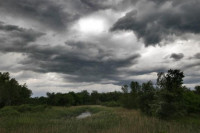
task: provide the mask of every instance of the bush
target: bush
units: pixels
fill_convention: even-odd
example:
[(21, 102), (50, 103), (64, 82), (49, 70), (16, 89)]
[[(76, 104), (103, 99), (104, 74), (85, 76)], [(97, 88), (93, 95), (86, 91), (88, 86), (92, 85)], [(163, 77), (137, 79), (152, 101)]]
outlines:
[(184, 103), (185, 107), (187, 110), (187, 112), (188, 114), (193, 113), (199, 113), (200, 111), (200, 95), (197, 94), (191, 91), (188, 91), (184, 93)]
[(121, 106), (119, 102), (113, 101), (109, 101), (111, 102), (106, 102), (102, 103), (103, 106), (112, 107), (117, 107)]
[(124, 94), (121, 98), (120, 101), (122, 105), (124, 108), (133, 109), (133, 108), (136, 109), (138, 108), (138, 97), (135, 96), (129, 93), (126, 93), (128, 94)]
[(15, 108), (18, 112), (22, 113), (27, 112), (41, 112), (50, 107), (46, 105), (40, 105), (34, 106), (36, 105), (23, 104), (25, 105), (16, 106), (12, 107)]
[(49, 108), (51, 107), (47, 105), (36, 105), (38, 106), (33, 106), (32, 108), (32, 112), (40, 112), (44, 111)]
[(0, 111), (0, 116), (4, 117), (5, 116), (18, 116), (20, 113), (12, 107), (10, 106), (9, 106), (2, 108)]
[(32, 111), (32, 107), (30, 105), (24, 104), (25, 105), (16, 106), (12, 107), (15, 109), (19, 112), (22, 113)]
[(19, 113), (34, 112), (39, 112), (46, 111), (44, 110), (50, 107), (46, 105), (39, 105), (35, 106), (26, 104), (25, 105), (15, 106), (6, 106), (1, 109), (0, 110), (0, 116), (16, 116), (21, 114)]
[(156, 114), (157, 110), (156, 112), (158, 105), (157, 107), (157, 103), (158, 99), (157, 101), (156, 89), (154, 87), (152, 82), (150, 81), (146, 82), (148, 83), (143, 83), (142, 85), (142, 89), (139, 100), (139, 106), (142, 112), (143, 111), (145, 114), (150, 115), (156, 115)]

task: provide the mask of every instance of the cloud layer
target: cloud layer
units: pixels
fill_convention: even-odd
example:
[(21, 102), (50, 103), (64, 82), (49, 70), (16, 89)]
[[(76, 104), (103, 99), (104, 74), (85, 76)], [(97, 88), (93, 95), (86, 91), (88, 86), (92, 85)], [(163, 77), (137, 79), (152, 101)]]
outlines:
[(79, 91), (85, 89), (91, 90), (106, 91), (120, 90), (120, 86), (134, 80), (141, 82), (149, 80), (155, 81), (157, 72), (166, 71), (171, 68), (184, 70), (186, 76), (185, 82), (188, 87), (193, 87), (199, 83), (200, 56), (199, 49), (200, 17), (199, 19), (200, 3), (198, 0), (166, 0), (168, 1), (159, 0), (64, 0), (1, 0), (0, 3), (0, 63), (0, 71), (9, 71), (13, 77), (17, 78), (22, 83), (26, 82), (33, 91), (35, 96), (39, 95), (43, 95), (48, 91), (60, 92), (75, 91)]
[(200, 25), (199, 27), (200, 20), (198, 16), (197, 18), (199, 11), (200, 13), (200, 1), (194, 0), (189, 1), (183, 0), (185, 1), (173, 0), (163, 1), (157, 0), (147, 1), (141, 0), (143, 1), (138, 1), (136, 5), (136, 9), (133, 10), (129, 12), (123, 17), (118, 20), (113, 26), (110, 31), (121, 30), (130, 30), (134, 32), (138, 37), (143, 39), (146, 46), (151, 45), (155, 45), (166, 39), (170, 36), (179, 36), (186, 33), (190, 33), (199, 34), (200, 32)]

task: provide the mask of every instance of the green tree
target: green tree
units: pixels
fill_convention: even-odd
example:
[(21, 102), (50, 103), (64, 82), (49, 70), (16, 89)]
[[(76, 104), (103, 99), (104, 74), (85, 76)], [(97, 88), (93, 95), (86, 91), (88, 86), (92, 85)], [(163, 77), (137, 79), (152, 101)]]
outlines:
[(195, 86), (195, 93), (199, 95), (200, 95), (200, 86)]
[(92, 91), (91, 96), (91, 103), (94, 104), (99, 104), (100, 102), (99, 97), (99, 93), (96, 91)]
[(183, 82), (184, 75), (182, 71), (178, 70), (174, 70), (170, 69), (167, 74), (162, 73), (158, 73), (157, 85), (160, 90), (160, 101), (161, 105), (159, 113), (159, 116), (163, 118), (169, 118), (178, 116), (186, 114), (185, 113), (184, 102), (183, 95), (186, 87), (182, 86)]
[(147, 83), (143, 83), (142, 86), (142, 91), (140, 96), (140, 100), (139, 103), (141, 111), (142, 111), (147, 114), (150, 115), (155, 115), (157, 108), (154, 108), (158, 106), (155, 106), (157, 101), (156, 102), (157, 98), (156, 95), (156, 91), (153, 85), (152, 81), (148, 81)]
[(2, 73), (0, 71), (0, 105), (1, 107), (7, 105), (17, 105), (27, 103), (32, 93), (32, 91), (27, 88), (26, 84), (22, 85), (19, 85), (19, 84), (14, 78), (10, 79), (10, 76), (8, 72)]
[(123, 92), (124, 93), (128, 93), (128, 85), (123, 85), (121, 88), (121, 89)]
[(139, 94), (141, 91), (141, 86), (137, 81), (133, 81), (130, 83), (130, 87), (131, 89), (129, 101), (128, 100), (129, 104), (133, 105), (130, 107), (134, 108), (138, 108), (139, 98)]
[(200, 95), (199, 95), (193, 91), (192, 91), (188, 89), (184, 94), (183, 98), (184, 96), (184, 105), (187, 110), (187, 114), (195, 113), (199, 113), (200, 111)]
[(130, 85), (131, 91), (131, 93), (137, 94), (140, 90), (141, 89), (141, 85), (136, 81), (132, 81)]
[(122, 105), (124, 106), (122, 107), (128, 108), (132, 108), (131, 99), (131, 97), (129, 93), (128, 92), (128, 85), (123, 85), (121, 88), (121, 89), (123, 93), (123, 95), (122, 95), (120, 100)]
[(90, 99), (90, 97), (88, 96), (90, 96), (87, 90), (84, 90), (80, 92), (79, 91), (78, 96), (80, 100), (80, 104), (84, 105), (89, 103)]

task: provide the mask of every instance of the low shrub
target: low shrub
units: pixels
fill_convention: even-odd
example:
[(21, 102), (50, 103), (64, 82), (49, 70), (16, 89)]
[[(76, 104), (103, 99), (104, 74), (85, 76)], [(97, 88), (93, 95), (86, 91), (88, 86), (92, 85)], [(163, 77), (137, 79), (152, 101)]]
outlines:
[(6, 116), (18, 116), (20, 113), (12, 107), (10, 106), (5, 106), (7, 107), (2, 107), (4, 108), (0, 109), (0, 116), (3, 116), (1, 117)]
[(40, 105), (34, 106), (36, 105), (23, 104), (25, 105), (16, 106), (12, 107), (14, 108), (19, 112), (23, 113), (26, 112), (41, 112), (50, 107), (46, 105)]
[(15, 116), (21, 114), (19, 113), (32, 112), (41, 112), (48, 108), (50, 108), (49, 106), (45, 105), (39, 105), (35, 106), (26, 104), (18, 106), (6, 106), (1, 109), (0, 110), (0, 116)]
[(103, 106), (112, 107), (118, 107), (122, 105), (118, 102), (114, 101), (109, 101), (111, 102), (106, 102), (102, 103)]

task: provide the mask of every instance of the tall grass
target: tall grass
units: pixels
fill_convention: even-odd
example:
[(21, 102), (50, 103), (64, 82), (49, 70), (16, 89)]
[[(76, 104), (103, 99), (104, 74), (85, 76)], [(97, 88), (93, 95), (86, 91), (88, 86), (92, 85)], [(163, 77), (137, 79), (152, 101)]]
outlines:
[[(21, 112), (17, 108), (9, 107), (0, 110), (0, 133), (196, 133), (200, 132), (199, 123), (200, 119), (190, 118), (190, 122), (195, 119), (195, 122), (191, 124), (189, 121), (179, 120), (181, 121), (166, 121), (160, 120), (156, 118), (144, 116), (139, 111), (135, 110), (129, 110), (121, 108), (114, 108), (99, 106), (80, 106), (76, 107), (58, 107), (46, 108), (43, 110), (37, 109), (40, 111), (30, 111), (31, 109)], [(76, 119), (76, 116), (85, 111), (90, 111), (92, 114), (92, 116), (84, 119)]]

